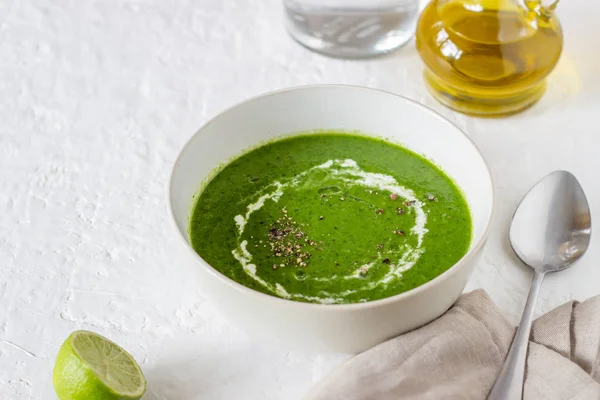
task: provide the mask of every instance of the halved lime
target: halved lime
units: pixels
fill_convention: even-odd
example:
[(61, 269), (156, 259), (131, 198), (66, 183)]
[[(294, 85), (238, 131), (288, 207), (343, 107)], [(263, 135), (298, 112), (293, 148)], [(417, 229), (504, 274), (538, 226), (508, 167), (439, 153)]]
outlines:
[(146, 387), (146, 382), (142, 372), (135, 360), (129, 353), (113, 342), (95, 333), (87, 331), (75, 331), (69, 336), (60, 349), (55, 364), (53, 374), (53, 385), (60, 400), (131, 400), (138, 399), (144, 394)]

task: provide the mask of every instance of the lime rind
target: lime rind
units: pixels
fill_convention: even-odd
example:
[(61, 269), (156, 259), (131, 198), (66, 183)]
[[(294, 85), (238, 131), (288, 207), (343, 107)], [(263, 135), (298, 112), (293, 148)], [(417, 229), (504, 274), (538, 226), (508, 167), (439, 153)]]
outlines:
[(97, 377), (110, 391), (123, 397), (138, 398), (144, 394), (146, 387), (146, 383), (142, 371), (133, 357), (126, 351), (115, 343), (93, 332), (87, 331), (77, 331), (72, 334), (70, 339), (71, 345), (76, 354), (87, 364)]

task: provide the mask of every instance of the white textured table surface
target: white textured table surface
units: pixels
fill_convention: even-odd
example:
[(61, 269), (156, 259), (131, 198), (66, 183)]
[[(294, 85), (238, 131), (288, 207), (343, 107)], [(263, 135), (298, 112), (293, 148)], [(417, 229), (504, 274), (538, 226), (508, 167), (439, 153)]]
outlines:
[[(367, 61), (344, 61), (324, 58), (296, 45), (283, 31), (278, 0), (106, 0), (100, 1), (0, 0), (0, 399), (54, 399), (50, 373), (58, 347), (73, 329), (91, 329), (118, 341), (137, 357), (148, 379), (147, 399), (298, 399), (314, 382), (347, 357), (343, 355), (305, 355), (271, 347), (267, 342), (253, 342), (221, 316), (196, 288), (193, 272), (180, 267), (165, 200), (168, 175), (178, 150), (204, 121), (232, 103), (272, 89), (310, 83), (347, 83), (387, 89), (424, 103), (452, 119), (474, 139), (488, 159), (496, 178), (498, 209), (484, 259), (467, 288), (484, 287), (512, 322), (516, 322), (524, 302), (530, 274), (515, 261), (507, 242), (507, 225), (520, 196), (540, 177), (559, 167), (573, 171), (586, 189), (594, 215), (600, 215), (600, 132), (598, 126), (600, 107), (600, 35), (598, 31), (600, 4), (589, 0), (565, 0), (558, 9), (567, 36), (563, 57), (541, 102), (521, 115), (499, 120), (474, 119), (443, 108), (428, 95), (421, 79), (421, 64), (412, 42), (389, 57)], [(545, 311), (571, 298), (582, 299), (600, 293), (600, 235), (595, 235), (588, 255), (576, 268), (548, 278), (542, 291), (539, 311)]]

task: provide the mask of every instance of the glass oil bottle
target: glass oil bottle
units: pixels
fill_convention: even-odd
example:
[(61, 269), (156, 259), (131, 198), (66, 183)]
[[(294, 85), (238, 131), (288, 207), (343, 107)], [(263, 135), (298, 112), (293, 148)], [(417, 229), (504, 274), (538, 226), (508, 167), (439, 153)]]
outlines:
[(483, 116), (499, 116), (511, 114), (525, 109), (537, 101), (545, 91), (547, 77), (559, 60), (563, 44), (561, 27), (554, 13), (556, 2), (547, 6), (539, 0), (432, 0), (422, 13), (417, 28), (417, 49), (426, 66), (424, 76), (430, 91), (440, 102), (451, 108), (464, 113)]

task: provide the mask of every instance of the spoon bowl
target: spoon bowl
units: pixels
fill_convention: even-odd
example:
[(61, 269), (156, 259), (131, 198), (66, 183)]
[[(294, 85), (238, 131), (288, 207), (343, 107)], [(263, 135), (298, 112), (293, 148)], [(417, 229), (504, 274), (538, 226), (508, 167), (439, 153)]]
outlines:
[(568, 268), (580, 259), (585, 253), (589, 246), (591, 234), (591, 219), (589, 207), (584, 191), (574, 175), (566, 171), (555, 171), (544, 178), (529, 191), (523, 199), (514, 216), (510, 229), (510, 239), (512, 248), (520, 259), (526, 264), (541, 273), (554, 272)]

